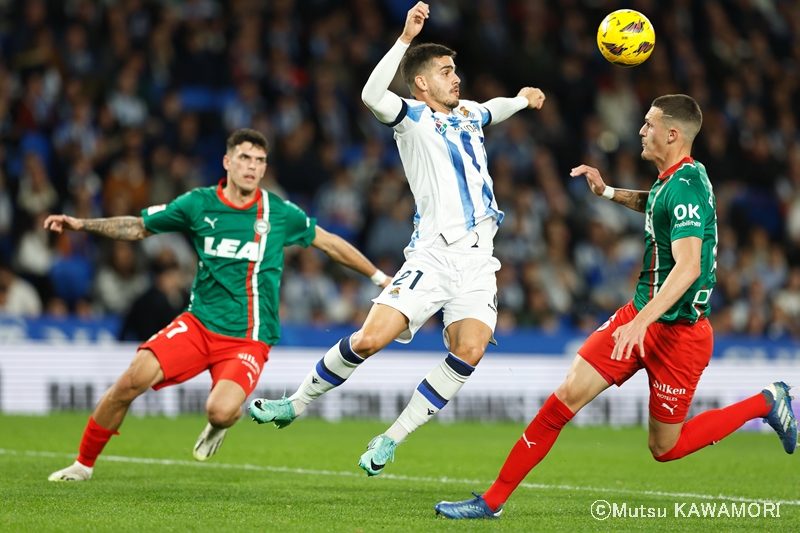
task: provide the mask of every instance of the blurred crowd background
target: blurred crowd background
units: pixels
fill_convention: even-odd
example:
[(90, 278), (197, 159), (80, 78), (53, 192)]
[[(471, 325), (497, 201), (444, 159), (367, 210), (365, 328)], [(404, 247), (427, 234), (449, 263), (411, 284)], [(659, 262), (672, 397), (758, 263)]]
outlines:
[[(265, 187), (305, 208), (324, 227), (351, 241), (389, 274), (397, 271), (412, 231), (413, 203), (389, 128), (379, 123), (360, 101), (360, 92), (371, 70), (400, 34), (410, 0), (8, 0), (0, 2), (0, 313), (15, 316), (123, 316), (123, 338), (145, 338), (182, 309), (194, 271), (195, 254), (181, 235), (154, 236), (138, 243), (113, 242), (83, 233), (53, 234), (41, 229), (47, 214), (63, 212), (78, 217), (137, 215), (143, 207), (167, 202), (193, 187), (215, 185), (223, 175), (224, 140), (231, 131), (248, 126), (265, 133), (272, 145)], [(486, 146), (497, 199), (506, 216), (497, 236), (499, 329), (591, 330), (632, 296), (643, 252), (643, 216), (591, 195), (584, 179), (569, 179), (569, 170), (583, 162), (599, 168), (606, 181), (616, 187), (648, 190), (658, 171), (640, 158), (639, 128), (653, 98), (678, 91), (694, 96), (704, 110), (704, 124), (693, 155), (706, 165), (717, 195), (719, 224), (718, 281), (711, 300), (714, 331), (772, 338), (800, 337), (800, 91), (800, 2), (776, 0), (676, 1), (538, 0), (432, 0), (431, 16), (417, 42), (439, 42), (455, 48), (463, 97), (478, 101), (513, 95), (523, 86), (542, 87), (548, 98), (541, 111), (527, 110), (487, 130)], [(287, 249), (281, 313), (284, 324), (360, 324), (377, 290), (370, 282), (347, 272), (313, 249)], [(596, 29), (606, 13), (626, 6), (647, 14), (657, 31), (657, 44), (651, 58), (641, 67), (626, 70), (606, 64), (595, 47)], [(391, 89), (405, 97), (409, 93), (398, 78)]]

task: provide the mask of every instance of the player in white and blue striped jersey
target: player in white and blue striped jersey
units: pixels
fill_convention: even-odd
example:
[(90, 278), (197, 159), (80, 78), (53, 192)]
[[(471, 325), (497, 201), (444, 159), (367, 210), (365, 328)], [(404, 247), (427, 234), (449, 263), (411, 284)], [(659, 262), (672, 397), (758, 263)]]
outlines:
[[(523, 88), (515, 98), (496, 98), (484, 103), (461, 100), (453, 50), (438, 44), (424, 44), (409, 48), (411, 41), (419, 34), (429, 13), (429, 6), (421, 1), (409, 11), (403, 34), (374, 70), (362, 92), (363, 101), (381, 121), (392, 129), (416, 205), (413, 232), (405, 252), (406, 262), (377, 299), (361, 329), (332, 347), (291, 397), (278, 400), (253, 400), (249, 410), (259, 423), (274, 422), (279, 428), (288, 425), (316, 398), (344, 382), (364, 360), (394, 341), (409, 343), (418, 329), (435, 313), (443, 308), (445, 345), (450, 349), (443, 362), (424, 377), (400, 417), (385, 433), (371, 440), (359, 464), (370, 475), (378, 475), (393, 457), (396, 446), (445, 406), (470, 376), (492, 338), (497, 318), (495, 273), (501, 266), (492, 255), (494, 236), (503, 217), (494, 194), (484, 146), (484, 127), (504, 120), (524, 108), (541, 108), (546, 96), (537, 88)], [(414, 98), (402, 98), (387, 90), (398, 68)]]

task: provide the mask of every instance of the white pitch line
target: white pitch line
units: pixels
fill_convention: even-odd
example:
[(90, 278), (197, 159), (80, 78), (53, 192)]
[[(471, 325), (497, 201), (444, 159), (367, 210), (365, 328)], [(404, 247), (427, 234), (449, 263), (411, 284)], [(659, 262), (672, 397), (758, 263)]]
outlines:
[[(247, 464), (212, 463), (180, 460), (143, 458), (108, 455), (101, 455), (97, 460), (113, 462), (170, 466), (178, 466), (253, 471), (310, 475), (364, 478), (363, 473), (344, 471), (316, 470), (286, 467), (262, 466)], [(800, 506), (800, 500), (776, 500), (747, 498), (736, 496), (687, 493), (595, 487), (588, 486), (552, 485), (528, 483), (521, 483), (519, 487), (541, 490), (556, 490), (611, 493), (690, 499), (723, 500), (747, 503), (778, 503), (786, 505)], [(490, 485), (491, 481), (442, 477), (423, 477), (388, 474), (382, 474), (379, 479), (388, 480), (399, 480), (416, 482), (486, 486)], [(66, 453), (35, 451), (23, 451), (0, 449), (0, 455), (22, 455), (31, 457), (74, 458), (76, 453)]]

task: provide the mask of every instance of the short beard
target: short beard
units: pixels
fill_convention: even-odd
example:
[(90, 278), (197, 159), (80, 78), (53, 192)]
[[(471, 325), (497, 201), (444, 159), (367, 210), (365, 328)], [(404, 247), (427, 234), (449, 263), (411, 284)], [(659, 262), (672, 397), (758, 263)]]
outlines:
[(451, 94), (453, 93), (446, 93), (444, 91), (440, 98), (438, 94), (436, 100), (442, 105), (446, 107), (451, 111), (456, 108), (459, 104), (459, 98)]

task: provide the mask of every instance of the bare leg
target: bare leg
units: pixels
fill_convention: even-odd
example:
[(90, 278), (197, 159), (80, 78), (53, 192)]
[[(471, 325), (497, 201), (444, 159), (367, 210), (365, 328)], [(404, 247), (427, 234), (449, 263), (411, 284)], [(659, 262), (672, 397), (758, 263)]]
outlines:
[(492, 331), (490, 327), (481, 321), (476, 319), (464, 319), (459, 321), (452, 323), (447, 327), (448, 336), (450, 340), (450, 351), (460, 359), (466, 363), (474, 367), (479, 363), (485, 352), (487, 346), (492, 337)]
[(350, 337), (350, 346), (357, 355), (363, 359), (370, 357), (385, 347), (390, 343), (408, 327), (409, 319), (399, 311), (391, 307), (380, 304), (374, 304), (371, 309), (362, 327)]
[(144, 392), (164, 379), (164, 375), (159, 362), (151, 350), (139, 350), (132, 361), (130, 366), (105, 393), (94, 410), (92, 417), (99, 426), (111, 431), (116, 431), (121, 425), (132, 402)]
[(225, 437), (228, 428), (235, 424), (241, 418), (242, 412), (241, 407), (246, 398), (246, 392), (239, 384), (232, 380), (222, 379), (214, 387), (206, 402), (206, 412), (209, 423), (198, 438), (193, 450), (193, 457), (199, 461), (205, 461), (215, 454), (220, 447)]
[(595, 368), (579, 355), (574, 359), (564, 382), (554, 392), (555, 396), (575, 414), (609, 386), (608, 382), (599, 374)]
[(242, 417), (242, 411), (241, 407), (246, 399), (246, 394), (243, 388), (236, 381), (222, 379), (218, 382), (211, 391), (206, 403), (206, 407), (207, 419), (212, 426), (219, 429), (228, 428), (235, 424)]
[(53, 473), (47, 478), (51, 481), (84, 481), (91, 478), (95, 461), (111, 437), (121, 425), (133, 400), (151, 387), (165, 379), (159, 362), (151, 350), (144, 349), (137, 352), (130, 366), (105, 393), (96, 407), (84, 431), (79, 448), (79, 457), (73, 465)]
[(649, 429), (648, 446), (651, 452), (655, 456), (659, 456), (664, 454), (673, 448), (679, 439), (684, 424), (683, 422), (672, 424), (661, 422), (649, 416)]

